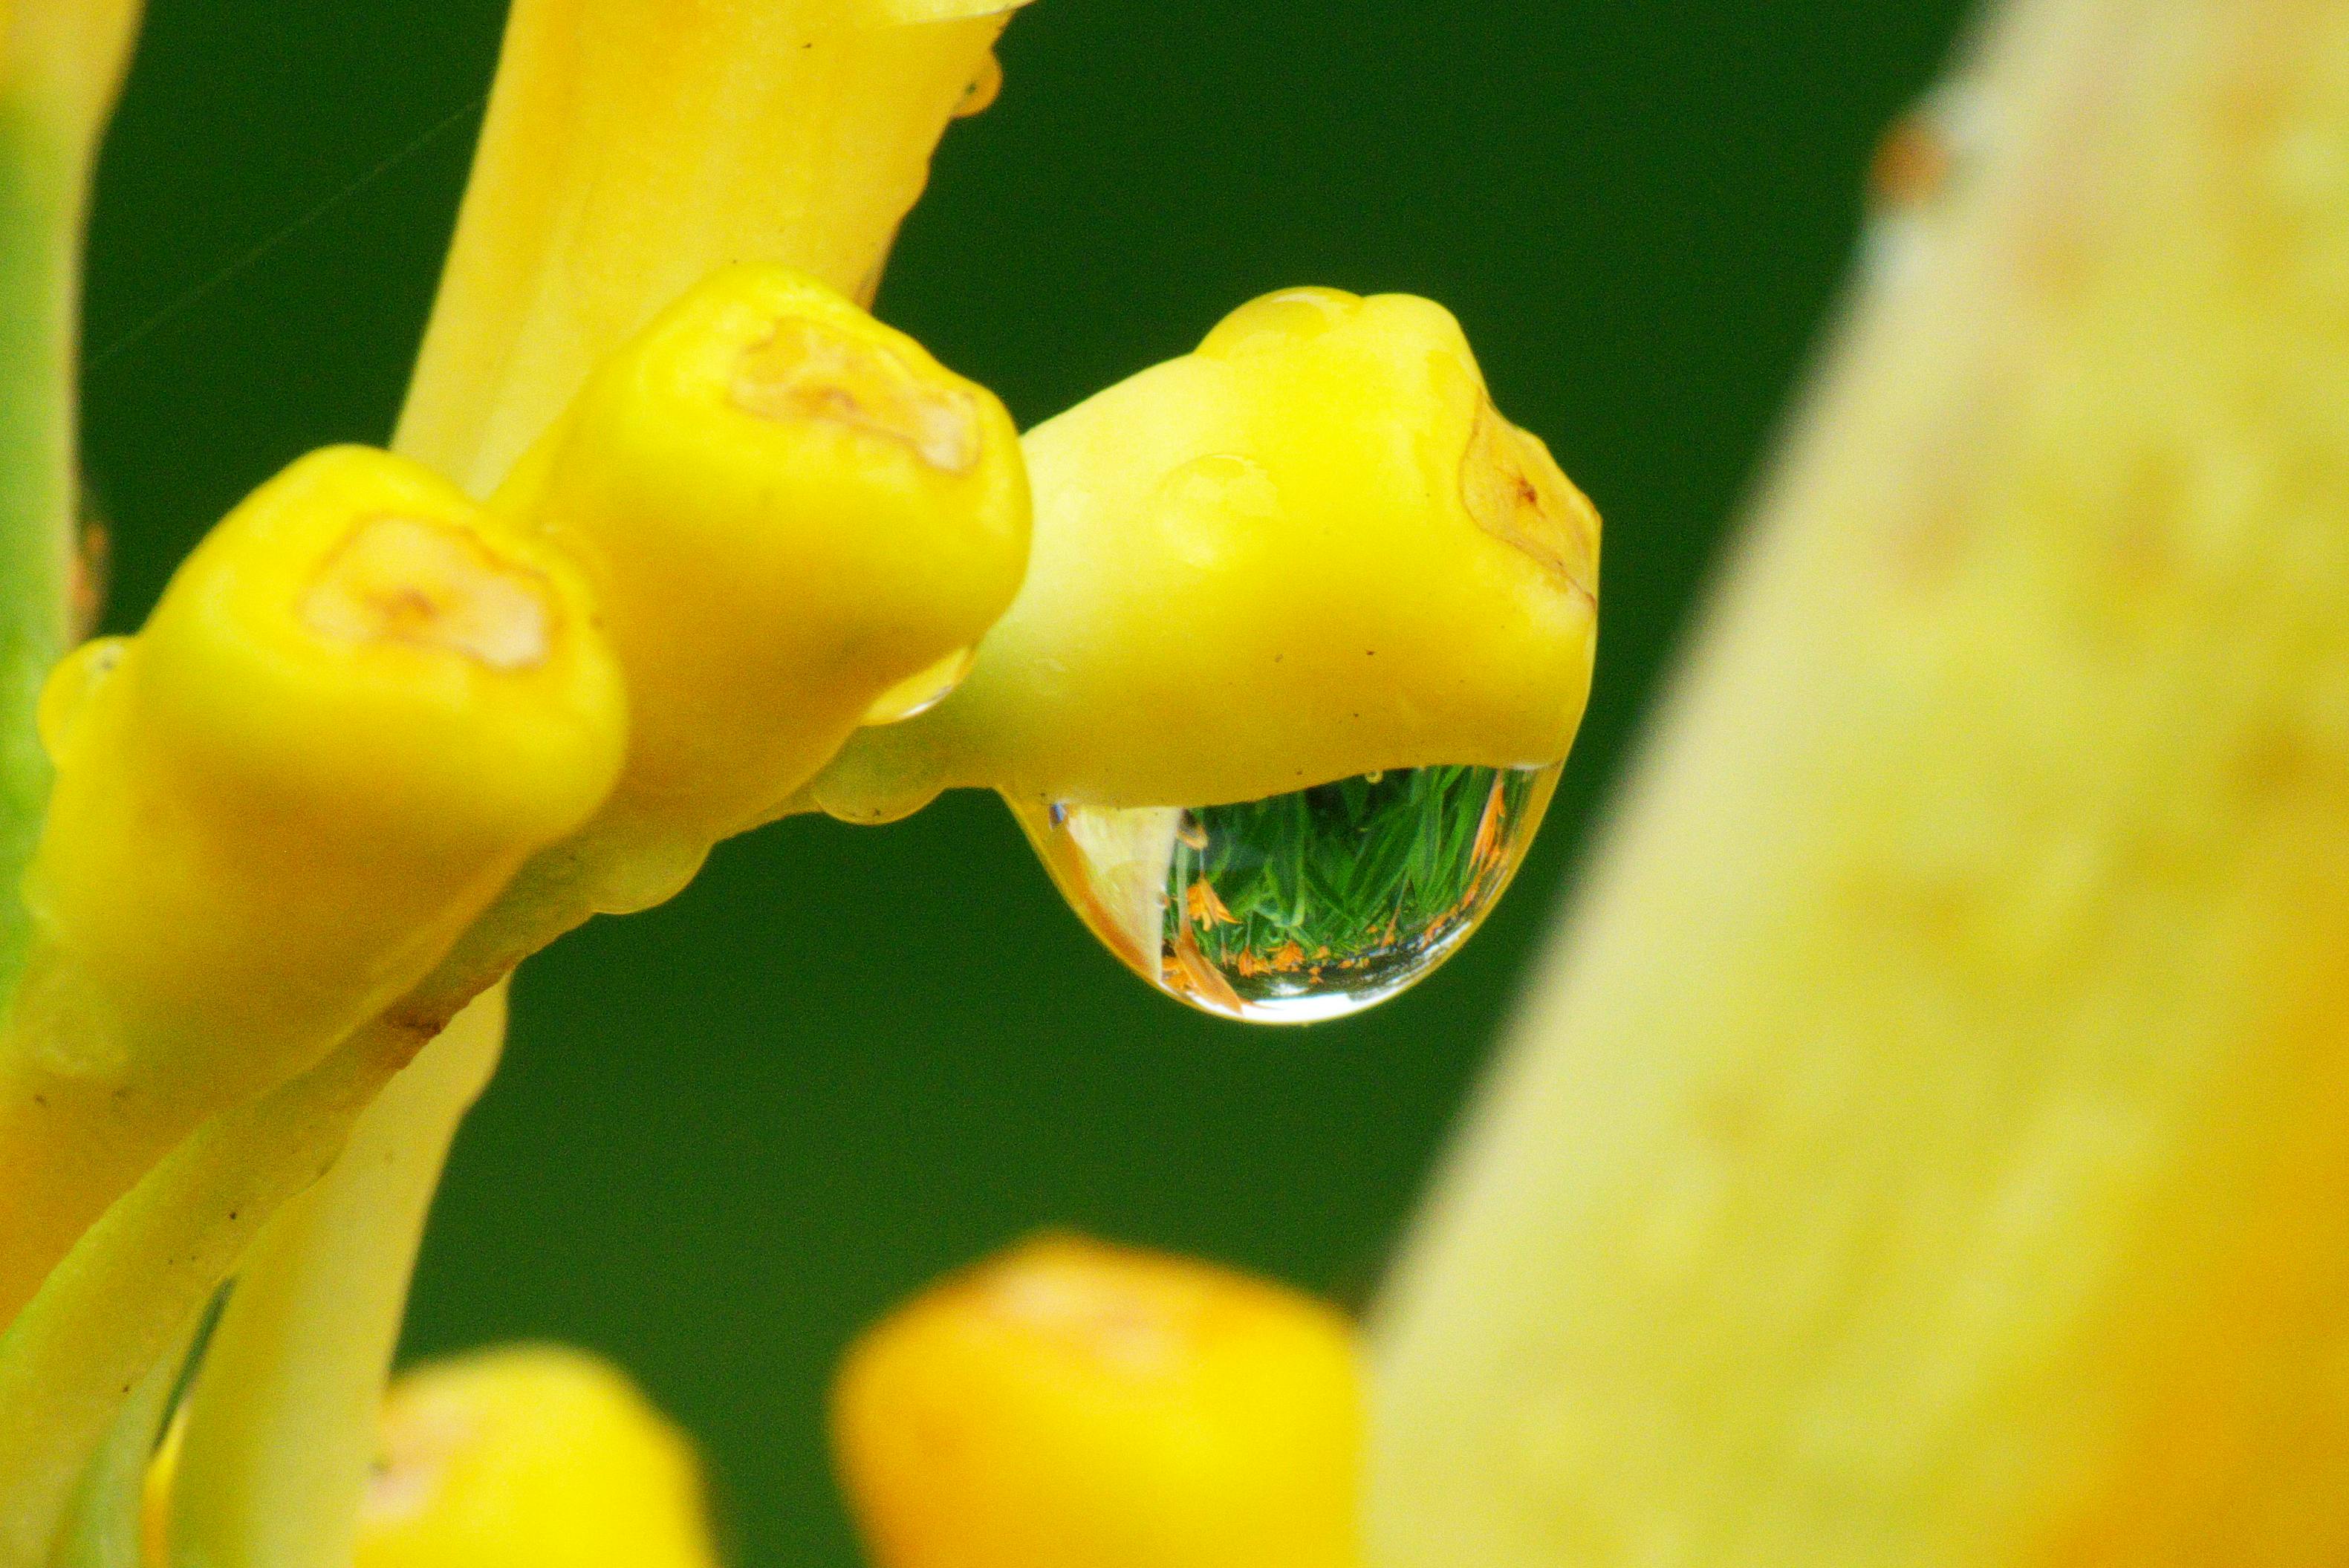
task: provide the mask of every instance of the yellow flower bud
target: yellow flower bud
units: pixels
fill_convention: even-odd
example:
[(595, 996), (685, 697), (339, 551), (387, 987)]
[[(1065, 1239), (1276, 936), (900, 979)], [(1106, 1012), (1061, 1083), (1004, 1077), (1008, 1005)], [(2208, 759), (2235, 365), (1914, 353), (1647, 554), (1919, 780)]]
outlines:
[[(379, 1455), (360, 1512), (354, 1568), (709, 1568), (715, 1561), (698, 1465), (687, 1439), (617, 1370), (582, 1352), (554, 1346), (512, 1346), (429, 1365), (405, 1375), (388, 1391), (381, 1418)], [(150, 1568), (164, 1568), (180, 1434), (176, 1427), (150, 1468), (144, 1504), (144, 1550)]]
[(1357, 1561), (1355, 1511), (1363, 1407), (1352, 1328), (1332, 1309), (1281, 1288), (1205, 1264), (1074, 1240), (1045, 1239), (943, 1284), (870, 1332), (850, 1352), (834, 1395), (833, 1432), (843, 1479), (877, 1568), (1350, 1568)]
[(578, 827), (611, 789), (624, 742), (623, 690), (581, 581), (545, 543), (494, 530), (481, 509), (426, 470), (378, 451), (338, 448), (302, 459), (241, 504), (189, 558), (137, 637), (99, 644), (62, 665), (41, 708), (57, 778), (26, 890), (36, 939), (0, 1056), (0, 1319), (97, 1212), (198, 1121), (291, 1078), (424, 975), (531, 852)]
[(616, 1370), (577, 1351), (526, 1346), (482, 1353), (411, 1372), (391, 1388), (383, 1415), (381, 1457), (362, 1507), (355, 1568), (702, 1568), (714, 1562), (698, 1467), (687, 1439)]
[(1218, 325), (1195, 353), (1137, 375), (1031, 432), (1024, 442), (1036, 492), (1036, 557), (1017, 602), (984, 642), (968, 681), (933, 713), (902, 728), (862, 737), (816, 786), (817, 802), (847, 818), (898, 815), (945, 786), (990, 785), (1015, 799), (1111, 806), (1214, 804), (1256, 799), (1361, 773), (1436, 764), (1539, 765), (1567, 755), (1588, 691), (1594, 646), (1599, 518), (1537, 440), (1497, 415), (1457, 323), (1439, 306), (1415, 297), (1297, 289), (1256, 301)]
[(492, 503), (529, 519), (577, 557), (593, 579), (630, 687), (631, 733), (626, 771), (603, 822), (620, 837), (667, 841), (696, 861), (714, 840), (773, 816), (862, 722), (893, 717), (936, 697), (967, 665), (966, 653), (1013, 599), (1026, 562), (1030, 507), (1016, 430), (999, 400), (822, 284), (781, 267), (737, 267), (718, 273), (596, 372), (569, 413)]

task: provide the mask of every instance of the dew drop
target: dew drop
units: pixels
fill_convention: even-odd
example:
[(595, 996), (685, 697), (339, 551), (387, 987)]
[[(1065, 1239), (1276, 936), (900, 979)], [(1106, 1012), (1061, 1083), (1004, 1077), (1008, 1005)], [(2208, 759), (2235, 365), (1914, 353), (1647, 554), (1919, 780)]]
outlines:
[(976, 661), (976, 647), (968, 647), (953, 652), (890, 687), (872, 703), (859, 722), (863, 727), (880, 727), (901, 722), (925, 713), (952, 694), (967, 676)]
[(60, 758), (73, 727), (88, 708), (90, 696), (117, 671), (130, 640), (118, 635), (89, 640), (66, 655), (49, 675), (39, 695), (36, 714), (36, 733), (44, 749), (53, 761)]
[(1529, 847), (1562, 769), (1555, 765), (1530, 769), (1443, 767), (1387, 770), (1251, 802), (1205, 808), (1100, 809), (1057, 802), (1012, 807), (1059, 888), (1097, 936), (1142, 976), (1168, 995), (1210, 1014), (1256, 1023), (1307, 1023), (1345, 1016), (1397, 995), (1451, 955), (1495, 906)]

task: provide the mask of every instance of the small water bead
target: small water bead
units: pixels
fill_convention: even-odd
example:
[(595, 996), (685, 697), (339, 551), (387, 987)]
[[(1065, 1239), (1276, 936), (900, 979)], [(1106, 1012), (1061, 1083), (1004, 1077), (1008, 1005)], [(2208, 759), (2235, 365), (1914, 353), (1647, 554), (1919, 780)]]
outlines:
[(1529, 847), (1562, 769), (1556, 766), (1528, 769), (1445, 767), (1387, 770), (1257, 801), (1216, 807), (1108, 810), (1058, 804), (1013, 808), (1063, 894), (1104, 944), (1157, 988), (1205, 1012), (1256, 1023), (1304, 1023), (1348, 1016), (1400, 993), (1454, 953), (1500, 898)]
[(860, 722), (864, 727), (880, 727), (902, 722), (926, 713), (953, 693), (968, 676), (976, 660), (977, 647), (966, 647), (947, 655), (887, 689), (871, 704)]

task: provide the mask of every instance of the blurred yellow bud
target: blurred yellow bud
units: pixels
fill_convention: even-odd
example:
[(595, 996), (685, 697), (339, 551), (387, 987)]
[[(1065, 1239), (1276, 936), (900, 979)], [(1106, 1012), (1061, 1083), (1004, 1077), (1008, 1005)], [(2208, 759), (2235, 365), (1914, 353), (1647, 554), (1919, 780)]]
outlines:
[(624, 778), (605, 819), (618, 835), (665, 838), (698, 857), (714, 840), (773, 816), (861, 723), (891, 717), (936, 700), (967, 664), (964, 655), (1010, 603), (1026, 564), (1030, 506), (1016, 430), (999, 400), (824, 285), (781, 267), (726, 268), (687, 296), (594, 376), (577, 402), (492, 504), (529, 518), (579, 558), (593, 579), (629, 685), (632, 736)]
[(1257, 799), (1356, 774), (1431, 765), (1527, 766), (1558, 761), (1569, 749), (1588, 692), (1595, 640), (1599, 517), (1539, 442), (1496, 413), (1458, 324), (1441, 307), (1419, 298), (1299, 288), (1256, 301), (1222, 322), (1194, 354), (1145, 371), (1037, 428), (1025, 440), (1037, 505), (1035, 559), (1016, 603), (984, 641), (968, 681), (926, 717), (859, 738), (815, 786), (817, 803), (850, 819), (899, 815), (946, 786), (989, 785), (1016, 800), (1102, 806), (1206, 805)]
[[(353, 1568), (709, 1568), (715, 1562), (699, 1468), (687, 1439), (617, 1370), (582, 1352), (554, 1346), (515, 1346), (486, 1351), (419, 1368), (395, 1381), (382, 1410), (378, 1455), (362, 1506)], [(149, 1471), (142, 1538), (150, 1568), (164, 1568), (180, 1431), (176, 1427)]]
[(202, 1118), (287, 1079), (419, 979), (532, 852), (578, 827), (611, 789), (625, 741), (624, 694), (582, 581), (544, 542), (496, 529), (482, 510), (430, 473), (384, 453), (352, 447), (306, 457), (243, 501), (189, 557), (139, 635), (94, 644), (59, 666), (40, 707), (57, 780), (26, 889), (36, 941), (0, 1048), (0, 1320), (102, 1206)]
[(1202, 1264), (1071, 1239), (1042, 1239), (937, 1286), (870, 1332), (851, 1351), (835, 1388), (833, 1429), (843, 1480), (877, 1568), (1353, 1568), (1362, 1404), (1352, 1326), (1331, 1308), (1277, 1286)]
[(714, 1561), (698, 1466), (687, 1440), (618, 1371), (582, 1353), (554, 1347), (515, 1347), (491, 1351), (419, 1369), (396, 1382), (383, 1415), (381, 1457), (362, 1508), (356, 1568), (701, 1568)]
[[(15, 0), (0, 8), (0, 92), (18, 115), (26, 115), (50, 137), (96, 141), (110, 108), (136, 36), (141, 7), (137, 0)], [(924, 0), (899, 0), (899, 4), (920, 4)]]

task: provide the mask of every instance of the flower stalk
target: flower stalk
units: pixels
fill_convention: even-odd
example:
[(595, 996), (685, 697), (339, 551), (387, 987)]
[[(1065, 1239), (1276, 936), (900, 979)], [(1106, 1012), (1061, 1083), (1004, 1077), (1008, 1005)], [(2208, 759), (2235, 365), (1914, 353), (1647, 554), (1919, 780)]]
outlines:
[[(10, 1414), (0, 1438), (0, 1568), (37, 1568), (47, 1562), (80, 1477), (134, 1389), (180, 1345), (267, 1220), (333, 1167), (361, 1113), (421, 1044), (413, 1036), (388, 1031), (362, 1034), (271, 1095), (209, 1120), (90, 1229), (0, 1337), (0, 1407)], [(473, 1014), (481, 1027), (502, 1028), (502, 996)]]
[(923, 189), (935, 144), (987, 66), (1012, 0), (518, 0), (512, 11), (489, 112), (448, 264), (394, 446), (482, 493), (494, 487), (606, 356), (719, 266), (738, 260), (783, 263), (868, 303), (897, 226)]
[[(889, 240), (925, 181), (929, 153), (973, 81), (983, 77), (1009, 6), (961, 3), (703, 5), (682, 24), (668, 6), (519, 0), (510, 19), (498, 79), (447, 271), (395, 446), (488, 492), (544, 434), (597, 364), (719, 264), (754, 258), (785, 263), (868, 298)], [(347, 1542), (429, 1192), (468, 1097), (419, 1092), (389, 1094), (357, 1124), (357, 1142), (397, 1161), (413, 1183), (332, 1172), (255, 1257), (220, 1331), (223, 1343), (274, 1376), (200, 1385), (190, 1426), (199, 1480), (184, 1497), (185, 1550), (213, 1564), (332, 1568)], [(593, 911), (562, 864), (544, 865), (482, 932), (483, 942), (402, 1012), (405, 1029), (426, 1034), (521, 956)], [(417, 1067), (444, 1083), (484, 1079), (494, 1068), (501, 1028), (450, 1030)], [(381, 1027), (344, 1052), (379, 1064), (396, 1056)], [(647, 886), (696, 865), (706, 843), (684, 845)], [(533, 886), (553, 899), (532, 912)]]
[[(42, 682), (75, 635), (73, 576), (79, 509), (77, 396), (81, 296), (80, 253), (99, 137), (127, 64), (139, 15), (136, 0), (19, 0), (0, 15), (0, 886), (12, 887), (31, 856), (51, 775), (33, 722)], [(13, 985), (29, 940), (29, 918), (16, 899), (0, 897), (0, 996)]]
[(167, 1348), (125, 1399), (102, 1443), (84, 1470), (72, 1498), (50, 1561), (51, 1568), (145, 1568), (145, 1501), (152, 1462), (178, 1392), (188, 1347), (185, 1340)]
[[(494, 1004), (461, 1018), (387, 1085), (336, 1162), (336, 1175), (302, 1193), (268, 1224), (243, 1262), (233, 1304), (207, 1341), (202, 1370), (191, 1393), (165, 1538), (178, 1561), (251, 1565), (350, 1561), (359, 1526), (360, 1486), (379, 1455), (377, 1425), (384, 1373), (396, 1349), (414, 1260), (446, 1154), (445, 1141), (403, 1136), (410, 1128), (455, 1128), (494, 1070), (502, 1039)], [(317, 1311), (315, 1299), (330, 1286), (334, 1312)]]

